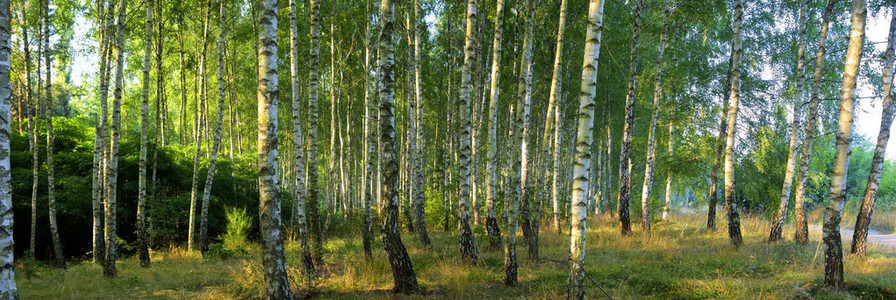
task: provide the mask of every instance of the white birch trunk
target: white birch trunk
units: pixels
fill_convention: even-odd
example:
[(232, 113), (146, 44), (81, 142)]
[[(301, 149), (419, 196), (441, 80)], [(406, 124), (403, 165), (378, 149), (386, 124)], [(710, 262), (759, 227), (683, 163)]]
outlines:
[(603, 12), (604, 0), (591, 0), (589, 6), (589, 13), (582, 71), (581, 92), (579, 96), (579, 113), (577, 119), (577, 125), (575, 159), (573, 170), (573, 185), (571, 193), (572, 208), (571, 215), (570, 250), (570, 261), (567, 291), (567, 299), (585, 299), (585, 272), (584, 265), (585, 261), (587, 206), (586, 192), (589, 186), (588, 176), (591, 166), (591, 145), (593, 138), (594, 96), (596, 88), (596, 79), (603, 21)]

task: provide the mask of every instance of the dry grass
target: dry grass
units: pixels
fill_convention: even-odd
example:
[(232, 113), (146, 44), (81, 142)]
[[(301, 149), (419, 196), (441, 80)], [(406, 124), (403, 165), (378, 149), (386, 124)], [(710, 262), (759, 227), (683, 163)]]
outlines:
[[(816, 241), (805, 247), (788, 242), (771, 245), (764, 243), (768, 222), (747, 217), (742, 221), (746, 246), (736, 249), (728, 245), (725, 218), (719, 219), (719, 230), (705, 233), (703, 215), (675, 216), (670, 224), (655, 223), (653, 236), (648, 240), (642, 235), (636, 223), (633, 236), (621, 237), (612, 219), (589, 220), (586, 267), (590, 276), (616, 299), (760, 299), (811, 298), (834, 299), (866, 298), (871, 299), (896, 299), (896, 249), (884, 249), (871, 245), (868, 258), (846, 257), (847, 291), (833, 292), (821, 287), (823, 260)], [(435, 249), (423, 249), (414, 235), (403, 235), (424, 294), (396, 295), (389, 291), (392, 285), (391, 273), (380, 243), (375, 244), (374, 258), (368, 260), (364, 257), (359, 237), (331, 238), (326, 245), (325, 262), (318, 277), (312, 282), (303, 282), (300, 275), (298, 249), (293, 242), (286, 247), (295, 290), (298, 295), (332, 299), (416, 298), (427, 297), (459, 299), (544, 298), (564, 298), (567, 274), (568, 236), (542, 229), (541, 240), (542, 261), (529, 261), (525, 245), (518, 245), (520, 286), (508, 287), (503, 285), (503, 253), (482, 248), (484, 265), (468, 266), (460, 262), (455, 232), (430, 231)], [(261, 294), (262, 276), (257, 246), (251, 246), (248, 255), (224, 260), (204, 260), (196, 254), (177, 249), (153, 253), (153, 267), (142, 270), (134, 257), (119, 262), (119, 276), (111, 280), (104, 279), (98, 266), (87, 263), (75, 264), (65, 274), (43, 266), (28, 280), (19, 271), (17, 279), (24, 299), (146, 298), (185, 299), (256, 298)], [(589, 281), (587, 298), (599, 298), (604, 295)]]

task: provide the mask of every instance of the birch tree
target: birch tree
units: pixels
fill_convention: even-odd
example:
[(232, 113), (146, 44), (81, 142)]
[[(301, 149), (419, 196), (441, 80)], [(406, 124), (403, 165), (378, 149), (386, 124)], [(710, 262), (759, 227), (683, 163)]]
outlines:
[(124, 52), (123, 48), (127, 6), (127, 0), (120, 0), (119, 5), (115, 35), (115, 42), (116, 64), (114, 98), (112, 108), (112, 118), (108, 133), (111, 143), (106, 167), (105, 186), (105, 234), (106, 256), (103, 271), (105, 277), (110, 278), (117, 276), (116, 261), (116, 240), (117, 180), (120, 133), (119, 129), (120, 121), (124, 63)]
[(656, 157), (656, 130), (659, 107), (659, 101), (662, 96), (662, 73), (665, 62), (663, 54), (664, 54), (666, 39), (666, 33), (668, 29), (668, 19), (671, 12), (671, 4), (670, 0), (666, 0), (664, 5), (663, 24), (662, 31), (660, 35), (660, 42), (657, 53), (657, 67), (654, 84), (653, 111), (650, 125), (646, 157), (645, 174), (641, 196), (642, 220), (641, 219), (642, 227), (648, 236), (650, 236), (651, 228), (651, 221), (649, 207), (649, 201), (653, 183), (654, 169)]
[(866, 0), (854, 0), (851, 9), (851, 23), (848, 48), (844, 65), (843, 79), (840, 91), (840, 105), (838, 121), (838, 130), (836, 138), (836, 150), (831, 173), (830, 192), (829, 201), (824, 210), (823, 238), (825, 261), (824, 282), (825, 286), (837, 289), (845, 288), (840, 227), (843, 206), (846, 199), (847, 177), (853, 137), (854, 94), (856, 86), (856, 77), (862, 54), (862, 50), (865, 34), (866, 12)]
[(518, 89), (515, 124), (520, 136), (520, 143), (519, 147), (520, 155), (519, 187), (518, 192), (520, 204), (520, 216), (523, 235), (527, 244), (530, 259), (536, 260), (538, 256), (537, 233), (538, 228), (531, 226), (529, 197), (528, 190), (528, 169), (529, 121), (532, 84), (532, 64), (534, 29), (534, 21), (535, 1), (527, 1), (525, 14), (526, 18), (525, 32), (519, 68)]
[[(559, 101), (562, 86), (560, 73), (562, 65), (563, 41), (565, 27), (567, 0), (561, 0), (554, 60), (550, 91), (549, 106), (546, 119), (545, 132), (547, 133), (552, 126), (555, 128), (554, 135), (551, 141), (553, 147), (551, 168), (554, 175), (551, 182), (552, 225), (557, 233), (561, 233), (559, 205), (559, 185), (557, 179), (559, 171), (559, 147), (560, 137), (559, 133), (560, 125), (560, 105)], [(545, 155), (545, 161), (549, 157)], [(552, 119), (551, 113), (555, 114)]]
[(221, 135), (226, 95), (226, 83), (224, 78), (225, 72), (224, 68), (225, 32), (225, 20), (226, 1), (221, 1), (220, 6), (220, 14), (219, 18), (221, 22), (218, 39), (217, 60), (218, 98), (219, 98), (214, 136), (214, 140), (212, 146), (206, 181), (204, 187), (202, 202), (200, 228), (200, 250), (203, 254), (208, 251), (210, 242), (208, 234), (208, 219), (209, 201), (215, 173), (217, 158), (221, 142)]
[[(258, 105), (258, 138), (257, 142), (258, 156), (259, 195), (260, 205), (259, 212), (260, 229), (262, 240), (262, 261), (264, 273), (265, 299), (292, 299), (281, 230), (281, 203), (278, 178), (278, 141), (277, 136), (278, 112), (278, 55), (277, 32), (278, 15), (277, 0), (260, 0), (259, 5), (260, 14), (259, 18), (258, 87), (257, 93)], [(218, 134), (220, 132), (221, 107), (219, 102)], [(223, 48), (219, 41), (219, 49)]]
[(376, 114), (374, 105), (371, 102), (371, 81), (370, 48), (371, 36), (370, 29), (371, 25), (370, 10), (371, 0), (366, 0), (365, 36), (364, 43), (365, 50), (364, 79), (365, 82), (364, 87), (364, 149), (362, 149), (364, 158), (364, 166), (362, 190), (363, 204), (363, 216), (362, 241), (365, 255), (369, 260), (372, 256), (372, 251), (371, 247), (373, 231), (373, 223), (371, 206), (373, 201), (374, 186), (373, 181), (375, 173), (374, 167), (374, 163), (376, 152), (376, 136), (374, 132), (374, 128), (375, 124), (373, 120)]
[(143, 89), (141, 106), (140, 133), (139, 176), (138, 181), (139, 189), (138, 194), (137, 217), (136, 225), (137, 229), (137, 243), (139, 260), (142, 267), (148, 267), (150, 263), (149, 251), (147, 247), (145, 222), (146, 216), (146, 198), (147, 194), (146, 189), (146, 161), (148, 136), (149, 86), (151, 62), (153, 18), (153, 14), (154, 4), (153, 0), (148, 0), (146, 8), (146, 17), (144, 37), (143, 69), (142, 86)]
[(816, 64), (814, 72), (812, 89), (810, 99), (809, 107), (800, 158), (800, 166), (796, 181), (797, 185), (795, 191), (794, 199), (795, 219), (795, 241), (803, 245), (808, 244), (808, 225), (803, 201), (806, 189), (805, 187), (812, 151), (812, 146), (815, 135), (816, 124), (819, 104), (821, 100), (819, 96), (826, 51), (826, 43), (830, 20), (833, 16), (834, 7), (840, 0), (828, 0), (822, 19), (819, 35), (819, 39), (816, 57)]
[[(516, 251), (516, 244), (517, 228), (519, 224), (521, 198), (523, 197), (522, 193), (525, 189), (524, 185), (525, 179), (523, 175), (525, 166), (524, 153), (526, 145), (526, 138), (524, 130), (524, 116), (528, 109), (528, 103), (529, 97), (526, 97), (526, 79), (531, 77), (523, 74), (532, 69), (527, 68), (520, 73), (519, 87), (519, 95), (511, 109), (513, 116), (508, 118), (513, 121), (513, 125), (509, 124), (511, 142), (510, 158), (510, 191), (508, 208), (506, 213), (507, 233), (504, 249), (505, 254), (504, 265), (505, 276), (504, 284), (510, 286), (518, 285), (518, 263)], [(528, 24), (533, 14), (534, 0), (526, 0), (526, 15)], [(521, 58), (520, 66), (530, 66), (529, 57), (524, 54)]]
[(621, 234), (626, 235), (631, 234), (631, 225), (629, 208), (631, 188), (631, 170), (632, 166), (631, 157), (631, 141), (633, 132), (635, 91), (637, 74), (637, 48), (640, 35), (641, 13), (643, 6), (643, 0), (638, 0), (634, 14), (634, 19), (629, 72), (628, 88), (626, 96), (625, 113), (625, 120), (624, 124), (620, 158), (620, 177), (618, 206)]
[(13, 229), (13, 210), (10, 159), (9, 155), (11, 151), (10, 144), (10, 101), (11, 91), (10, 84), (11, 50), (10, 45), (11, 23), (10, 0), (0, 0), (0, 298), (7, 299), (18, 299), (18, 291), (15, 281)]
[(203, 31), (202, 44), (200, 52), (199, 73), (199, 97), (197, 102), (195, 130), (194, 129), (195, 150), (193, 164), (193, 172), (191, 190), (188, 232), (188, 251), (192, 251), (195, 246), (196, 215), (199, 183), (199, 175), (200, 163), (202, 152), (202, 131), (201, 124), (204, 119), (204, 114), (207, 110), (201, 107), (207, 100), (206, 90), (207, 80), (207, 55), (206, 57), (209, 31), (209, 23), (211, 7), (211, 1), (208, 0), (205, 6), (206, 10), (205, 17), (203, 24)]
[(320, 0), (310, 0), (310, 47), (308, 60), (309, 66), (308, 111), (308, 139), (309, 145), (307, 150), (309, 155), (308, 188), (307, 186), (308, 195), (306, 206), (308, 210), (308, 222), (312, 239), (312, 257), (319, 262), (322, 245), (319, 202), (319, 173), (318, 159), (320, 155), (318, 144), (318, 132), (320, 128), (318, 120), (319, 51), (320, 43)]
[[(100, 148), (97, 176), (100, 191), (99, 198), (94, 202), (103, 202), (96, 205), (93, 212), (94, 224), (94, 239), (100, 241), (93, 244), (95, 261), (101, 265), (105, 266), (106, 251), (105, 224), (105, 210), (107, 195), (107, 173), (109, 146), (108, 141), (108, 100), (109, 74), (112, 68), (109, 63), (114, 40), (113, 35), (115, 27), (114, 20), (116, 0), (109, 0), (105, 7), (105, 18), (101, 16), (103, 27), (100, 42), (102, 47), (101, 51), (99, 79), (100, 107), (100, 117), (98, 125), (99, 132), (96, 132), (98, 145), (94, 148)], [(36, 166), (34, 176), (37, 177)], [(36, 190), (36, 179), (35, 181), (35, 192)]]
[(891, 20), (888, 42), (884, 57), (883, 78), (883, 108), (877, 143), (875, 149), (864, 197), (856, 221), (851, 249), (852, 254), (865, 254), (868, 231), (876, 199), (885, 157), (885, 152), (890, 136), (890, 128), (892, 124), (894, 112), (893, 97), (893, 73), (894, 49), (896, 45), (896, 14), (896, 7), (891, 1), (891, 12), (893, 16)]
[(572, 208), (571, 215), (570, 250), (571, 255), (567, 285), (567, 299), (585, 299), (585, 272), (584, 268), (585, 258), (586, 226), (588, 211), (586, 195), (589, 185), (588, 176), (591, 166), (591, 146), (593, 138), (594, 96), (596, 89), (597, 70), (601, 39), (604, 0), (591, 0), (589, 7), (581, 82), (581, 92), (579, 96), (579, 113), (577, 119), (577, 126), (575, 160), (573, 171), (573, 185), (571, 193)]
[(486, 188), (486, 228), (492, 242), (491, 246), (496, 249), (501, 241), (501, 233), (497, 221), (495, 204), (496, 185), (497, 173), (496, 174), (498, 146), (497, 139), (497, 125), (498, 121), (497, 112), (498, 99), (500, 92), (500, 68), (501, 64), (503, 13), (504, 0), (496, 0), (495, 20), (494, 37), (490, 78), (489, 121), (488, 134), (487, 170), (488, 182)]
[(460, 190), (458, 204), (458, 213), (461, 255), (462, 259), (475, 265), (479, 258), (479, 251), (477, 247), (476, 240), (471, 228), (469, 203), (471, 190), (470, 189), (471, 124), (470, 115), (470, 103), (472, 96), (471, 71), (476, 61), (476, 54), (474, 50), (476, 36), (474, 32), (476, 27), (475, 23), (477, 18), (476, 0), (467, 0), (464, 55), (464, 64), (461, 71), (461, 81), (459, 102), (460, 144), (458, 166)]
[(800, 107), (804, 101), (802, 97), (805, 81), (805, 50), (806, 28), (806, 0), (800, 0), (799, 33), (797, 50), (798, 58), (796, 72), (797, 77), (796, 96), (793, 103), (792, 127), (791, 132), (787, 163), (785, 167), (785, 174), (779, 206), (775, 219), (773, 221), (769, 236), (768, 242), (775, 242), (782, 238), (783, 225), (787, 214), (789, 198), (793, 181), (793, 176), (795, 164), (795, 151), (797, 147), (797, 143), (800, 119)]
[(66, 264), (58, 229), (56, 205), (54, 147), (53, 110), (52, 73), (52, 63), (51, 59), (52, 51), (49, 41), (50, 31), (50, 20), (48, 12), (50, 8), (50, 0), (41, 1), (43, 6), (44, 32), (43, 36), (45, 45), (44, 57), (46, 70), (45, 74), (46, 78), (46, 88), (44, 96), (46, 97), (46, 108), (45, 112), (47, 136), (47, 161), (48, 201), (49, 223), (54, 255), (54, 261), (57, 267), (61, 269), (66, 269)]
[(415, 226), (417, 232), (424, 246), (431, 246), (431, 242), (426, 228), (425, 211), (423, 184), (423, 153), (422, 149), (423, 145), (423, 99), (421, 83), (422, 72), (420, 58), (421, 57), (420, 42), (420, 31), (418, 26), (420, 19), (420, 9), (419, 0), (414, 0), (414, 22), (413, 26), (414, 36), (414, 66), (415, 72), (414, 91), (416, 108), (415, 117), (411, 124), (415, 125), (416, 129), (413, 148), (415, 150), (412, 154), (414, 157), (414, 167), (412, 179), (413, 203)]
[(302, 125), (300, 113), (300, 93), (298, 53), (298, 36), (296, 4), (296, 0), (290, 0), (290, 68), (291, 84), (292, 116), (294, 151), (293, 164), (295, 176), (293, 199), (294, 204), (293, 221), (293, 227), (297, 232), (302, 252), (303, 273), (308, 274), (312, 274), (314, 270), (314, 266), (309, 247), (308, 240), (308, 230), (306, 221), (305, 194), (306, 187), (303, 174), (305, 169), (302, 142)]
[(28, 107), (27, 109), (29, 117), (27, 129), (29, 142), (29, 150), (32, 156), (32, 181), (30, 237), (29, 249), (25, 256), (34, 257), (35, 252), (37, 215), (38, 166), (40, 164), (38, 160), (36, 126), (36, 116), (39, 106), (33, 98), (32, 94), (31, 77), (31, 63), (30, 46), (28, 38), (28, 24), (26, 16), (26, 3), (22, 4), (21, 22), (23, 46), (23, 52), (25, 61), (26, 83), (25, 82)]
[(742, 36), (743, 5), (742, 0), (735, 0), (734, 5), (734, 13), (733, 38), (731, 54), (730, 85), (729, 105), (727, 115), (728, 122), (725, 152), (725, 163), (724, 167), (725, 183), (725, 198), (727, 209), (728, 222), (729, 242), (736, 247), (742, 246), (743, 242), (740, 229), (740, 223), (738, 207), (735, 197), (734, 166), (734, 147), (737, 124), (737, 119), (740, 83), (740, 64), (742, 48)]
[(377, 74), (379, 105), (379, 131), (382, 150), (381, 157), (383, 169), (383, 177), (382, 190), (380, 196), (385, 207), (382, 217), (382, 241), (389, 260), (393, 276), (394, 284), (393, 291), (404, 293), (414, 292), (419, 290), (415, 273), (410, 259), (402, 241), (398, 226), (399, 217), (398, 181), (399, 167), (394, 122), (394, 64), (394, 44), (393, 39), (394, 17), (394, 3), (389, 0), (381, 0), (379, 21), (380, 25), (378, 43), (378, 61)]

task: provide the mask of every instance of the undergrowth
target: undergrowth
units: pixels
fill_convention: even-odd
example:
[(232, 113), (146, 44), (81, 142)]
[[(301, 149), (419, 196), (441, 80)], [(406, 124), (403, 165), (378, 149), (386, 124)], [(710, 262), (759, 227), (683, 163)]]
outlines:
[[(589, 299), (605, 297), (597, 284), (616, 299), (756, 299), (760, 298), (799, 299), (896, 299), (896, 250), (871, 244), (868, 257), (845, 257), (847, 289), (843, 291), (831, 291), (822, 286), (823, 256), (816, 231), (809, 246), (801, 246), (788, 241), (776, 244), (766, 244), (767, 222), (749, 217), (744, 218), (743, 229), (746, 245), (737, 250), (728, 245), (724, 219), (720, 220), (719, 230), (710, 233), (703, 230), (704, 215), (674, 216), (672, 222), (655, 224), (652, 236), (648, 241), (637, 228), (632, 236), (621, 237), (615, 219), (589, 219), (585, 268), (593, 282), (587, 281)], [(386, 256), (377, 237), (372, 259), (365, 258), (359, 234), (344, 234), (339, 230), (352, 231), (351, 221), (337, 222), (336, 215), (325, 248), (324, 263), (311, 280), (302, 280), (298, 242), (289, 240), (285, 248), (294, 292), (299, 297), (313, 296), (326, 299), (407, 298), (431, 297), (469, 299), (532, 298), (564, 298), (568, 267), (568, 228), (561, 236), (546, 227), (541, 230), (541, 258), (536, 261), (527, 257), (522, 238), (518, 238), (519, 287), (503, 286), (503, 251), (489, 249), (482, 230), (477, 232), (484, 263), (474, 266), (464, 265), (459, 258), (456, 232), (443, 232), (433, 224), (430, 233), (434, 247), (426, 250), (414, 234), (402, 234), (423, 292), (415, 295), (396, 295), (391, 293), (392, 279)], [(134, 256), (118, 261), (119, 276), (113, 279), (103, 279), (101, 267), (89, 262), (74, 263), (65, 273), (38, 262), (22, 261), (17, 264), (16, 277), (23, 299), (147, 298), (164, 299), (186, 299), (257, 298), (262, 295), (263, 279), (258, 244), (225, 237), (219, 250), (243, 249), (244, 253), (209, 259), (177, 247), (152, 252), (152, 268), (142, 269)], [(785, 228), (785, 237), (792, 231)]]

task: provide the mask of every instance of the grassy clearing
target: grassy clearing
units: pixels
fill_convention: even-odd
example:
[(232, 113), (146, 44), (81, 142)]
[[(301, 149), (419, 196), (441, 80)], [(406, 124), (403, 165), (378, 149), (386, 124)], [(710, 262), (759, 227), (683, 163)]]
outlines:
[[(738, 250), (728, 246), (724, 218), (718, 231), (710, 233), (703, 232), (703, 216), (678, 216), (669, 224), (655, 223), (653, 238), (647, 241), (636, 228), (634, 236), (624, 238), (619, 235), (615, 221), (609, 219), (589, 220), (586, 267), (591, 277), (616, 299), (714, 299), (805, 298), (828, 299), (896, 299), (896, 251), (871, 245), (868, 258), (846, 257), (847, 291), (833, 292), (821, 287), (823, 256), (816, 242), (804, 247), (787, 242), (774, 245), (765, 244), (767, 222), (751, 218), (744, 219), (745, 246)], [(101, 268), (90, 263), (73, 264), (65, 274), (46, 266), (18, 265), (17, 278), (23, 299), (145, 298), (184, 299), (254, 298), (260, 296), (262, 277), (258, 247), (251, 244), (244, 252), (236, 251), (227, 259), (203, 259), (197, 254), (175, 249), (153, 253), (153, 267), (141, 270), (135, 257), (119, 261), (119, 276), (111, 280), (103, 279)], [(433, 250), (422, 249), (415, 236), (405, 234), (404, 238), (425, 296), (440, 298), (485, 299), (516, 298), (564, 298), (567, 274), (568, 236), (542, 231), (541, 242), (542, 261), (529, 261), (523, 244), (517, 248), (521, 264), (519, 286), (511, 288), (500, 283), (503, 276), (503, 253), (480, 242), (485, 265), (467, 266), (459, 261), (455, 234), (432, 230), (431, 235), (435, 246)], [(360, 239), (353, 237), (331, 237), (326, 246), (325, 260), (331, 264), (323, 266), (318, 279), (310, 283), (301, 281), (296, 243), (289, 243), (286, 248), (295, 291), (301, 296), (313, 296), (326, 299), (421, 298), (421, 295), (395, 295), (388, 291), (392, 285), (391, 273), (384, 252), (378, 243), (372, 260), (364, 258)], [(589, 298), (599, 298), (604, 295), (589, 282)], [(27, 279), (23, 268), (32, 274)]]

